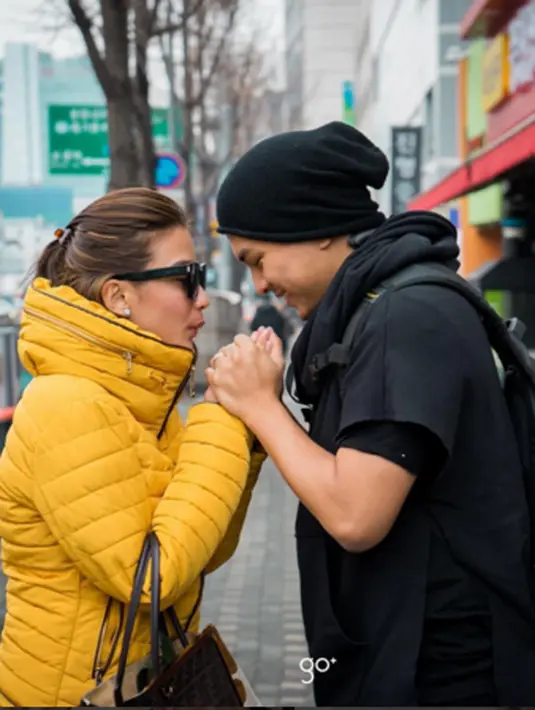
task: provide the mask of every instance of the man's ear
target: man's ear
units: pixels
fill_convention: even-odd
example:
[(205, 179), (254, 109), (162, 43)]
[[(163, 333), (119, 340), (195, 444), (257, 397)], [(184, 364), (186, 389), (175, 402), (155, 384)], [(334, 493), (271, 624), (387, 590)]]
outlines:
[(333, 242), (333, 239), (324, 239), (319, 242), (319, 247), (322, 251), (326, 250), (330, 247)]

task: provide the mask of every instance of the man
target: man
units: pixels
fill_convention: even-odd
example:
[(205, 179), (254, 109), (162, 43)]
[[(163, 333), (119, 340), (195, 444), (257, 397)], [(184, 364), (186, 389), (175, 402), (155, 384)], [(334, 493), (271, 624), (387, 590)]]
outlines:
[(291, 354), (297, 399), (309, 410), (309, 436), (295, 423), (277, 397), (273, 368), (244, 336), (213, 363), (208, 375), (220, 403), (248, 423), (300, 500), (296, 528), (304, 623), (311, 657), (329, 659), (329, 670), (314, 677), (317, 705), (417, 705), (482, 706), (535, 705), (535, 617), (530, 591), (528, 512), (515, 438), (486, 335), (475, 309), (459, 294), (437, 285), (417, 285), (377, 297), (352, 347), (347, 368), (321, 367), (322, 355), (340, 341), (356, 309), (379, 284), (408, 265), (426, 261), (457, 269), (456, 229), (441, 216), (420, 212), (385, 218), (370, 197), (369, 188), (381, 189), (389, 172), (386, 156), (360, 132), (339, 122), (313, 130), (277, 135), (256, 145), (237, 163), (222, 185), (217, 204), (220, 231), (228, 235), (234, 254), (250, 268), (257, 292), (283, 296), (306, 322)]

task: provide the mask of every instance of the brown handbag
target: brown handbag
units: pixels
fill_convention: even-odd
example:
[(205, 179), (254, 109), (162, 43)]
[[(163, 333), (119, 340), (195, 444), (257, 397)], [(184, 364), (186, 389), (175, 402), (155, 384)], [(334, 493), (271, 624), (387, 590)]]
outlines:
[[(152, 532), (146, 539), (136, 570), (116, 676), (103, 683), (85, 695), (80, 704), (87, 707), (202, 707), (209, 708), (260, 705), (246, 681), (240, 674), (238, 667), (214, 626), (209, 626), (192, 639), (182, 626), (173, 608), (169, 608), (165, 614), (160, 611), (160, 547), (156, 535)], [(128, 653), (149, 562), (151, 563), (151, 647), (150, 656), (127, 666)], [(172, 649), (172, 659), (166, 663), (161, 658), (161, 636), (166, 642), (167, 650)], [(171, 640), (165, 617), (170, 621), (176, 640)]]

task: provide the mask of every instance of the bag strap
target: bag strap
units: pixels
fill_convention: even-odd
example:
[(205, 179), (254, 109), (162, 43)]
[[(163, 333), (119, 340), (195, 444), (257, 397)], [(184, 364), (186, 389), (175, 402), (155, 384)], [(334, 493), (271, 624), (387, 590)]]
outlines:
[(110, 668), (117, 649), (118, 644), (121, 634), (124, 621), (124, 605), (119, 602), (119, 622), (112, 639), (111, 646), (107, 659), (101, 664), (101, 654), (105, 636), (107, 631), (113, 603), (115, 600), (109, 596), (102, 624), (100, 629), (92, 667), (91, 678), (95, 680), (97, 687), (101, 684), (102, 680)]
[[(149, 564), (151, 564), (151, 595), (150, 610), (151, 642), (151, 663), (155, 677), (160, 674), (160, 651), (159, 632), (167, 633), (164, 616), (160, 609), (161, 586), (160, 571), (160, 558), (161, 554), (159, 542), (155, 533), (151, 532), (145, 539), (141, 554), (136, 568), (126, 622), (125, 629), (114, 687), (114, 699), (117, 707), (122, 706), (124, 702), (122, 688), (126, 671), (128, 655), (135, 622), (139, 609), (144, 584)], [(166, 610), (177, 637), (184, 648), (189, 644), (186, 631), (180, 622), (173, 606)], [(199, 595), (186, 625), (187, 630), (200, 604), (204, 582), (204, 575), (201, 575), (201, 583)]]
[(154, 564), (152, 532), (145, 539), (135, 572), (132, 590), (125, 627), (124, 635), (114, 685), (114, 698), (115, 704), (118, 708), (124, 704), (122, 690), (132, 635), (140, 604), (144, 584), (149, 563), (152, 558), (151, 573), (151, 660), (154, 671), (159, 673), (158, 623), (154, 624), (154, 618), (158, 619), (159, 615), (160, 584), (159, 567)]

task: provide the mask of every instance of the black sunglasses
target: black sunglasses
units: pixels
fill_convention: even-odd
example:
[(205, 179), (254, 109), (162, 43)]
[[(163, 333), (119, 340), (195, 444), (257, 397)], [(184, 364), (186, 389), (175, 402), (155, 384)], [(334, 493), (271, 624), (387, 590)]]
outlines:
[(142, 282), (160, 279), (175, 279), (183, 283), (187, 296), (192, 300), (196, 300), (200, 288), (206, 289), (206, 264), (197, 262), (192, 262), (164, 268), (144, 270), (146, 271), (119, 274), (115, 274), (112, 278), (119, 280), (137, 282)]

